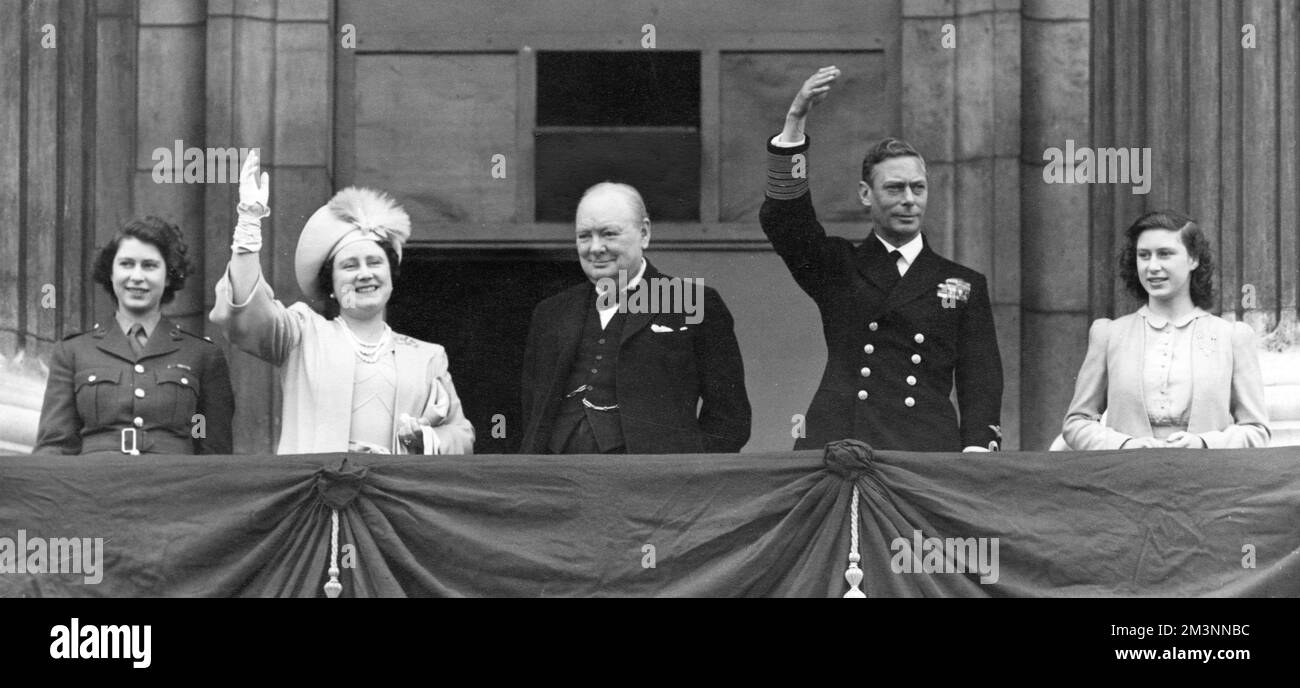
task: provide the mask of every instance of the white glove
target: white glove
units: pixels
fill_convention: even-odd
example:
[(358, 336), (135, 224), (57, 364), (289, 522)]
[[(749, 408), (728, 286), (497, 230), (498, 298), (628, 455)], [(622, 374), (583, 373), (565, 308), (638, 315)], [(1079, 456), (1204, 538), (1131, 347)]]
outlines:
[(261, 171), (259, 185), (260, 157), (260, 149), (253, 148), (246, 157), (240, 173), (239, 194), (240, 201), (237, 207), (238, 218), (232, 241), (232, 251), (239, 253), (254, 253), (260, 251), (262, 241), (260, 220), (269, 215), (269, 174)]

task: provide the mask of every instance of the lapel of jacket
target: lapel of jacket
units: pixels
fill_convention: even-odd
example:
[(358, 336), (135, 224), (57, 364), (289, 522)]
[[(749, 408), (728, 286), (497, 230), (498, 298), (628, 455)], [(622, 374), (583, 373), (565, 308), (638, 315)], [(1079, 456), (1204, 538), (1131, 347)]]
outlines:
[(397, 420), (401, 413), (407, 413), (418, 417), (422, 413), (427, 402), (432, 383), (428, 373), (428, 359), (421, 347), (409, 337), (392, 332), (396, 370), (408, 377), (396, 384), (396, 405), (394, 409), (394, 433), (396, 432)]
[[(1221, 429), (1214, 397), (1222, 387), (1216, 384), (1198, 384), (1198, 377), (1202, 383), (1221, 380), (1230, 388), (1232, 364), (1231, 355), (1231, 330), (1218, 331), (1217, 324), (1210, 316), (1199, 316), (1191, 324), (1191, 383), (1188, 424), (1188, 430), (1192, 432), (1202, 432)], [(1227, 380), (1218, 376), (1219, 371), (1228, 371)]]
[[(98, 341), (96, 347), (102, 351), (127, 361), (135, 361), (136, 357), (130, 346), (124, 333), (115, 317), (110, 316), (102, 329), (96, 331), (94, 336)], [(158, 326), (161, 327), (161, 320)]]
[[(165, 317), (161, 317), (153, 333), (149, 338), (145, 349), (139, 359), (142, 359), (164, 355), (179, 350), (180, 346), (179, 341), (184, 335), (179, 332), (178, 327)], [(123, 341), (125, 341), (125, 335), (122, 335)]]
[(896, 272), (897, 268), (895, 263), (890, 260), (888, 253), (879, 239), (872, 233), (860, 244), (856, 253), (855, 262), (858, 272), (886, 296), (890, 293), (890, 281), (886, 271), (892, 269)]
[(345, 330), (347, 326), (339, 315), (330, 320), (313, 318), (311, 326), (317, 328), (312, 350), (301, 352), (311, 359), (325, 361), (319, 367), (308, 364), (294, 374), (305, 374), (317, 399), (329, 399), (331, 403), (319, 405), (316, 428), (297, 427), (299, 451), (346, 451), (350, 437), (351, 416), (356, 374), (356, 349), (351, 337)]
[(564, 291), (564, 301), (559, 310), (558, 321), (553, 325), (556, 335), (554, 357), (549, 369), (550, 379), (545, 387), (548, 391), (547, 399), (558, 399), (564, 394), (562, 387), (573, 365), (581, 337), (590, 300), (595, 298), (593, 287), (588, 281)]
[[(624, 322), (620, 340), (620, 345), (626, 342), (633, 335), (646, 327), (651, 321), (656, 313), (651, 313), (647, 307), (643, 312), (627, 313)], [(649, 289), (650, 280), (662, 276), (647, 259), (646, 266), (641, 282), (637, 286), (636, 291), (644, 291)], [(650, 300), (646, 297), (641, 303), (649, 304)]]
[(928, 241), (923, 237), (923, 247), (915, 260), (887, 298), (885, 310), (891, 310), (926, 295), (937, 298), (937, 283), (943, 279), (940, 273), (941, 264), (939, 258), (930, 247)]
[(389, 448), (394, 454), (409, 453), (398, 439), (398, 428), (401, 415), (405, 413), (418, 419), (422, 417), (431, 399), (433, 380), (430, 374), (429, 357), (427, 350), (412, 338), (393, 332), (394, 360), (399, 376), (394, 392), (395, 402), (390, 431)]
[(1145, 357), (1145, 335), (1148, 327), (1144, 318), (1138, 314), (1113, 320), (1106, 358), (1108, 383), (1107, 394), (1107, 407), (1105, 425), (1136, 436), (1149, 436), (1153, 435), (1148, 415), (1143, 387), (1143, 373)]

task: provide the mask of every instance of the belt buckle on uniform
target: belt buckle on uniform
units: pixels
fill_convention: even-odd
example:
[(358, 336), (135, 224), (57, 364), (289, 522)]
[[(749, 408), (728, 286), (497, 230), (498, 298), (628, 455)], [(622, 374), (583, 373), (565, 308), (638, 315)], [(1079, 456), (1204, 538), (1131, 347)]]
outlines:
[[(120, 446), (122, 454), (137, 456), (141, 454), (138, 448), (138, 436), (135, 428), (128, 427), (121, 430), (121, 441)], [(130, 444), (130, 449), (127, 448), (127, 442), (128, 432), (131, 439)]]
[(603, 411), (609, 411), (618, 409), (618, 404), (607, 406), (598, 406), (591, 403), (584, 396), (582, 402), (585, 406), (594, 410)]

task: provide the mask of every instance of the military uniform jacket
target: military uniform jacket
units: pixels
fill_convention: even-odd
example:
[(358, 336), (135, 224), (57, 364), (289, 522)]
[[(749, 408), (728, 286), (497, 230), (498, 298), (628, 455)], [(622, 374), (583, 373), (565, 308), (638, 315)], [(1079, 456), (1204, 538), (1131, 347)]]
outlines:
[(105, 324), (97, 324), (92, 330), (63, 339), (53, 351), (34, 453), (83, 454), (97, 452), (120, 452), (133, 447), (141, 453), (200, 454), (231, 454), (232, 450), (231, 420), (235, 406), (225, 355), (215, 343), (184, 331), (165, 317), (160, 319), (141, 356), (137, 358), (117, 321), (110, 317)]
[[(857, 438), (876, 448), (915, 451), (960, 451), (966, 446), (999, 447), (1002, 369), (986, 282), (982, 274), (937, 255), (927, 243), (900, 281), (889, 290), (888, 270), (897, 276), (897, 267), (880, 241), (872, 235), (856, 246), (846, 239), (828, 236), (816, 218), (809, 191), (785, 200), (770, 191), (760, 211), (761, 226), (799, 285), (814, 301), (820, 310), (829, 361), (806, 417), (805, 436), (796, 441), (795, 449), (819, 448), (829, 441)], [(787, 148), (769, 147), (769, 161), (808, 150), (806, 146)], [(949, 398), (955, 381), (961, 422)], [(780, 184), (780, 175), (769, 175)]]
[[(628, 312), (622, 329), (617, 368), (616, 393), (626, 450), (630, 454), (679, 453), (727, 453), (740, 451), (751, 435), (751, 408), (745, 387), (743, 363), (731, 316), (717, 290), (703, 287), (702, 322), (691, 324), (683, 313)], [(520, 453), (546, 454), (550, 436), (565, 393), (564, 386), (577, 352), (590, 305), (596, 296), (593, 286), (585, 281), (541, 302), (533, 312), (527, 342), (521, 384), (524, 433)], [(669, 279), (647, 263), (640, 289), (656, 278)]]

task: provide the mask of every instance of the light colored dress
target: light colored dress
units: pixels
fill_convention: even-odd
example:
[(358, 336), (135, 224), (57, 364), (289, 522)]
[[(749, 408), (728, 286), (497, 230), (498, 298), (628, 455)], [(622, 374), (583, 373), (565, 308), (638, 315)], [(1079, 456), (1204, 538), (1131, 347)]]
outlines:
[(1166, 438), (1179, 430), (1195, 434), (1210, 448), (1268, 447), (1270, 433), (1253, 330), (1244, 323), (1228, 321), (1198, 309), (1174, 323), (1155, 316), (1146, 308), (1114, 320), (1098, 319), (1090, 329), (1088, 350), (1076, 381), (1075, 392), (1063, 424), (1063, 439), (1074, 450), (1117, 449), (1127, 440), (1136, 437)]
[(359, 359), (355, 367), (354, 389), (349, 444), (386, 448), (392, 419), (396, 414), (393, 406), (396, 397), (397, 383), (397, 373), (395, 359), (395, 345), (390, 343), (374, 363)]
[[(363, 373), (359, 378), (358, 367), (368, 365), (358, 360), (351, 334), (340, 319), (328, 320), (301, 301), (287, 307), (274, 298), (274, 292), (260, 275), (248, 298), (238, 305), (232, 302), (228, 271), (216, 285), (216, 304), (208, 317), (223, 328), (235, 346), (278, 367), (283, 385), (282, 422), (277, 454), (348, 452), (350, 441), (356, 439), (388, 449), (392, 453), (410, 453), (397, 437), (398, 421), (403, 412), (431, 426), (432, 454), (473, 454), (474, 429), (465, 417), (448, 369), (448, 359), (442, 346), (393, 333), (391, 347), (384, 355), (391, 356), (396, 386), (387, 420), (388, 430), (383, 434), (367, 400), (376, 394), (386, 394)], [(356, 428), (364, 437), (354, 437), (355, 402), (362, 403), (362, 427)], [(358, 380), (363, 382), (358, 400)]]

